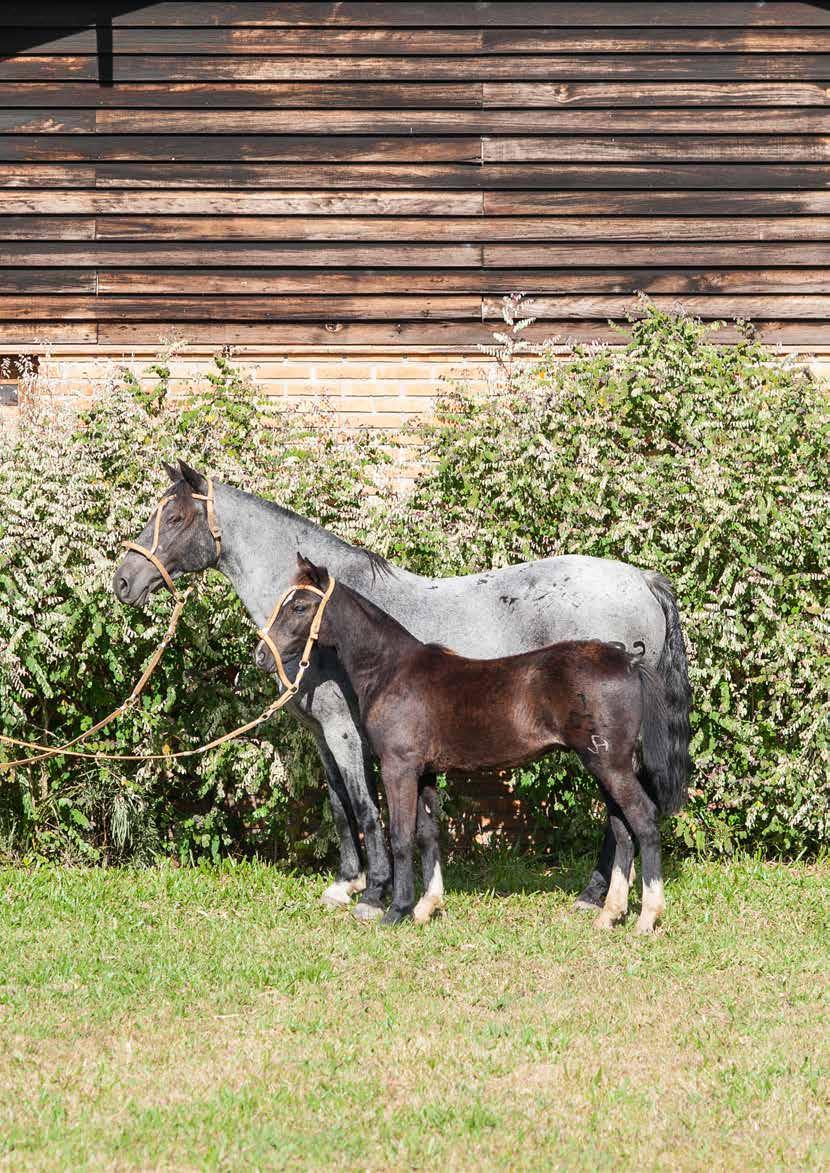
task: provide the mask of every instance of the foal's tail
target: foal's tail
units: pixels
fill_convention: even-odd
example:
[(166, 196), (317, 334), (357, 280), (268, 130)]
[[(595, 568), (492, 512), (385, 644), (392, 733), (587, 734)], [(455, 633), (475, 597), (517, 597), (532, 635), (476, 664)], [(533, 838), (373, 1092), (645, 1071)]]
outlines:
[(689, 745), (691, 734), (689, 717), (691, 698), (686, 655), (674, 593), (667, 579), (655, 572), (646, 572), (645, 577), (651, 591), (661, 605), (666, 623), (666, 634), (655, 673), (638, 663), (644, 703), (642, 734), (643, 782), (652, 795), (661, 813), (668, 815), (677, 813), (687, 802), (690, 767)]

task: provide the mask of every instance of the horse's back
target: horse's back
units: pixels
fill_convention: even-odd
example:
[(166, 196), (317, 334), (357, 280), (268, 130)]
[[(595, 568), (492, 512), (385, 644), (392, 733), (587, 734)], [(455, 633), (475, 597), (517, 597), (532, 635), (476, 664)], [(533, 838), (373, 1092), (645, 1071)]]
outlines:
[(644, 572), (627, 563), (578, 555), (565, 555), (457, 578), (433, 580), (427, 606), (413, 605), (407, 625), (421, 638), (437, 640), (465, 656), (499, 657), (560, 642), (594, 639), (620, 642), (630, 647), (638, 640), (644, 643), (647, 663), (656, 664), (665, 636), (665, 620), (659, 601), (652, 592)]

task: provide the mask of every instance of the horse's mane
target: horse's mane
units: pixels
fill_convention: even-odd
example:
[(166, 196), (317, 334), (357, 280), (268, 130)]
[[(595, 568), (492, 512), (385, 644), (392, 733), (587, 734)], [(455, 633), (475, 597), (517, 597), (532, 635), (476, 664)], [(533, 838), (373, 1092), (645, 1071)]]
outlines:
[(248, 498), (265, 507), (270, 511), (291, 519), (296, 519), (321, 531), (329, 539), (366, 558), (370, 566), (373, 583), (377, 578), (394, 576), (395, 570), (385, 557), (376, 552), (363, 547), (351, 544), (312, 520), (276, 502), (256, 494), (250, 493), (233, 486), (226, 486), (233, 488), (236, 493)]

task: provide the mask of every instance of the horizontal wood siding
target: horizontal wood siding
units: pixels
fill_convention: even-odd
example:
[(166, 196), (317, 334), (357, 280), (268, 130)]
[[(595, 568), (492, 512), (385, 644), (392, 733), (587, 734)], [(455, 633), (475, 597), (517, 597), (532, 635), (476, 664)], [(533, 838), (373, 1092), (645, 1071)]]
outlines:
[(0, 5), (0, 345), (148, 345), (176, 333), (202, 345), (405, 347), (466, 351), (489, 339), (499, 319), (501, 295), (519, 289), (528, 294), (535, 338), (615, 339), (607, 320), (624, 318), (639, 291), (710, 319), (752, 318), (770, 341), (815, 349), (830, 342), (830, 7), (813, 3), (383, 3), (40, 3)]

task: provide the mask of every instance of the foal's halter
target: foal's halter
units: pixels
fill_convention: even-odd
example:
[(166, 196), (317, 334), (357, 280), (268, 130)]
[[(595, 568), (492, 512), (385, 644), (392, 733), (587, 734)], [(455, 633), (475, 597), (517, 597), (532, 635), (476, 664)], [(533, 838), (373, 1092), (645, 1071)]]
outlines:
[[(134, 542), (126, 541), (122, 543), (123, 547), (140, 554), (156, 568), (174, 599), (179, 602), (181, 598), (174, 584), (172, 576), (156, 554), (160, 538), (160, 532), (163, 510), (167, 503), (172, 500), (172, 496), (166, 496), (161, 499), (154, 512), (155, 517), (152, 544), (149, 549)], [(216, 547), (216, 563), (218, 564), (221, 553), (221, 533), (217, 522), (214, 499), (214, 488), (212, 479), (207, 478), (207, 494), (191, 493), (193, 499), (206, 501), (207, 523)]]
[[(262, 641), (271, 651), (281, 683), (292, 695), (298, 691), (301, 682), (310, 662), (310, 655), (317, 640), (324, 613), (337, 581), (330, 574), (328, 586), (325, 591), (309, 584), (295, 585), (289, 586), (279, 597), (265, 626), (258, 631)], [(270, 635), (270, 630), (286, 602), (299, 590), (310, 592), (320, 597), (321, 601), (311, 623), (308, 635), (299, 664), (298, 672), (293, 682), (288, 679), (279, 650)]]

